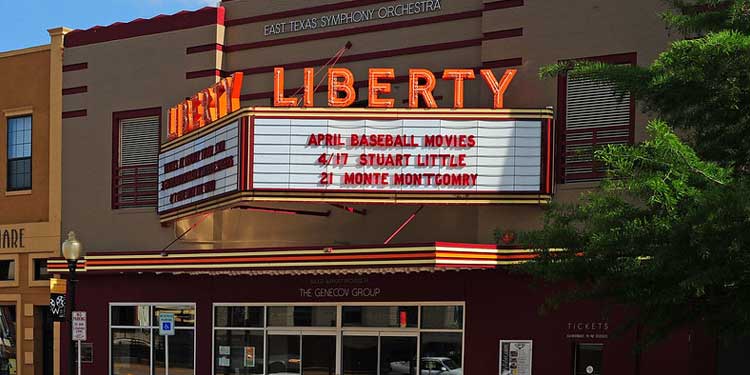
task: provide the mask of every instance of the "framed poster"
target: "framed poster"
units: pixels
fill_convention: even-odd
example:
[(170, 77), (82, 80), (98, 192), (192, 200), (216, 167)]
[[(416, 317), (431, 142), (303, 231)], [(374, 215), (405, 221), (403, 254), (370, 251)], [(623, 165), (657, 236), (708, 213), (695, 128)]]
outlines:
[(532, 375), (532, 340), (500, 340), (499, 349), (499, 375)]

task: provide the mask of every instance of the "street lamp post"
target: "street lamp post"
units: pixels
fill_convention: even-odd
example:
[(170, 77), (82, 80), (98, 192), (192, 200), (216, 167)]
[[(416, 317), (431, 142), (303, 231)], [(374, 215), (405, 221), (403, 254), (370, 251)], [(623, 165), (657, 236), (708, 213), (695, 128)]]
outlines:
[(77, 262), (81, 257), (83, 253), (83, 249), (81, 243), (75, 238), (75, 232), (69, 231), (67, 239), (63, 242), (61, 247), (63, 256), (67, 261), (70, 276), (69, 278), (70, 284), (68, 290), (68, 304), (69, 308), (67, 314), (70, 338), (68, 360), (68, 375), (73, 375), (75, 372), (74, 360), (75, 356), (75, 352), (73, 338), (73, 333), (72, 314), (75, 309), (75, 295)]

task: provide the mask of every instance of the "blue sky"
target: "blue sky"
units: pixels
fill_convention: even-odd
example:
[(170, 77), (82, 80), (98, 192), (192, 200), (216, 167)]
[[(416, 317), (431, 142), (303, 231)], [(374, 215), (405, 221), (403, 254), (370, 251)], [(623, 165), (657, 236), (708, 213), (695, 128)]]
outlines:
[(0, 51), (24, 48), (49, 43), (48, 28), (63, 26), (75, 29), (83, 29), (98, 25), (108, 25), (112, 23), (129, 21), (138, 18), (150, 18), (161, 13), (169, 14), (184, 10), (193, 10), (209, 5), (216, 5), (217, 0), (0, 0), (0, 22), (3, 26), (5, 31), (0, 36)]

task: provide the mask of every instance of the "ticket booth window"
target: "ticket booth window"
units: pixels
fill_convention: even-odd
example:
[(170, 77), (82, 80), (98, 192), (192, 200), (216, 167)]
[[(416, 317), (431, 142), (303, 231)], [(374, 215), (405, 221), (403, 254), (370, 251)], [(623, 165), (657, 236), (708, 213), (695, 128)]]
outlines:
[(593, 343), (574, 343), (575, 356), (574, 373), (576, 375), (602, 375), (603, 349), (603, 344)]

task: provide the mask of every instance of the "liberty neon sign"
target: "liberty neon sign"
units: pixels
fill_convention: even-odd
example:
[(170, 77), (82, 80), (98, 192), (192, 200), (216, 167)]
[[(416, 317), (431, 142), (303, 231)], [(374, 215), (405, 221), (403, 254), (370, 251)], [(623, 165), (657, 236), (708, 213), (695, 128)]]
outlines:
[[(174, 139), (205, 126), (240, 109), (240, 96), (243, 80), (243, 73), (237, 72), (191, 97), (169, 110), (169, 139)], [(274, 75), (273, 107), (314, 107), (315, 79), (315, 68), (304, 68), (303, 74), (302, 97), (285, 97), (284, 67), (275, 67)], [(328, 106), (340, 108), (350, 106), (356, 101), (355, 77), (351, 70), (344, 68), (329, 68), (327, 72), (328, 90), (327, 100)], [(438, 82), (436, 75), (428, 69), (408, 69), (408, 108), (418, 108), (420, 104), (420, 97), (427, 108), (439, 108), (432, 93)], [(391, 92), (391, 83), (396, 77), (394, 68), (370, 68), (368, 72), (368, 108), (395, 108), (395, 98), (383, 97)], [(499, 80), (490, 69), (481, 69), (479, 73), (493, 97), (493, 108), (499, 109), (504, 107), (504, 95), (517, 72), (517, 69), (507, 69)], [(477, 79), (474, 69), (444, 69), (442, 76), (443, 81), (453, 81), (454, 93), (453, 108), (464, 108), (464, 81)]]

